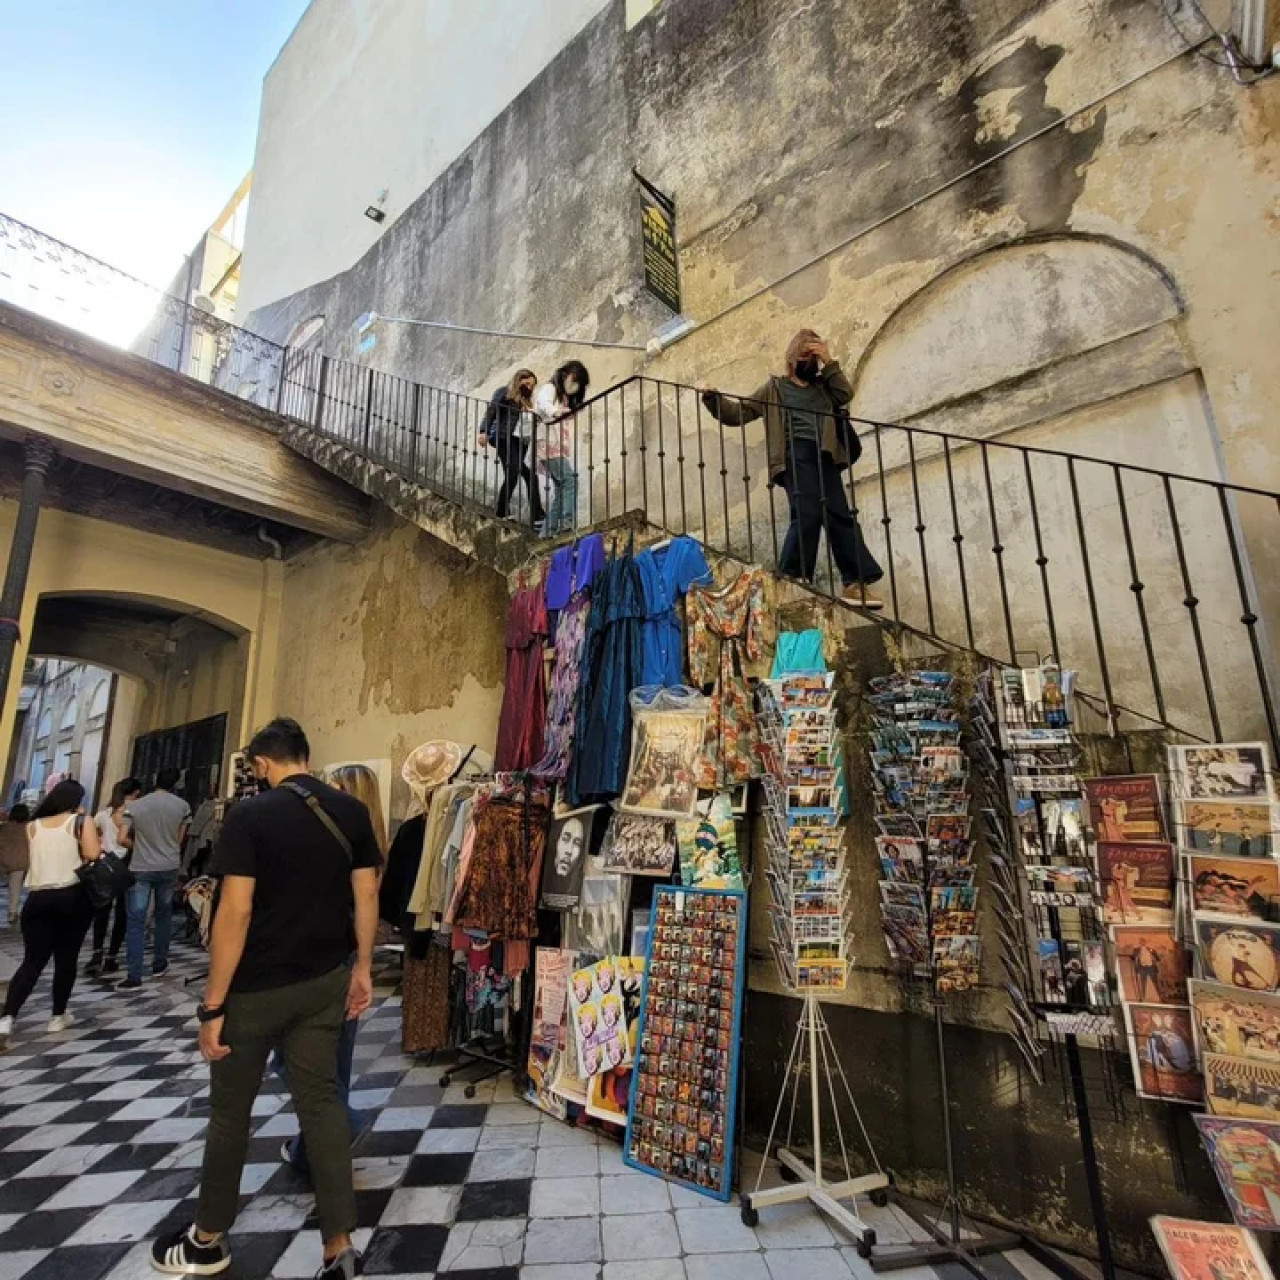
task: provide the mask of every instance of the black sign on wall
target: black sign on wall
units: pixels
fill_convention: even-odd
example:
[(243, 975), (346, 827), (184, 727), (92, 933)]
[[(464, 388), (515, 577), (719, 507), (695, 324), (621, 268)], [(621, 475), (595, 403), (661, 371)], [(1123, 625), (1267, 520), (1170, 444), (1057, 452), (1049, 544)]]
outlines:
[(674, 199), (664, 194), (633, 170), (639, 189), (645, 285), (652, 294), (678, 315), (682, 309), (676, 229), (676, 211)]

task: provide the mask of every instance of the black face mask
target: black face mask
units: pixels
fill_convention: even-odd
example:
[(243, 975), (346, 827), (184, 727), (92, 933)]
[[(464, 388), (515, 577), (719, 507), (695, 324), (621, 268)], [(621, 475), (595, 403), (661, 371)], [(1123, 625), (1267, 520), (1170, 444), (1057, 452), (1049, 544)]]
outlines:
[(795, 375), (803, 381), (811, 383), (817, 380), (819, 373), (819, 364), (816, 357), (807, 357), (797, 362), (795, 369)]

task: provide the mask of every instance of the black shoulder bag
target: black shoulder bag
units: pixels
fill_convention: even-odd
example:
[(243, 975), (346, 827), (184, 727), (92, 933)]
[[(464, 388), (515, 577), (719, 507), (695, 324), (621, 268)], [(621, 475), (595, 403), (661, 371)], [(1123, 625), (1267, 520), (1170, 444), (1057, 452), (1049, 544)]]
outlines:
[(351, 843), (335, 821), (325, 810), (316, 797), (303, 786), (295, 782), (284, 782), (281, 787), (290, 791), (302, 799), (311, 811), (327, 829), (341, 847), (350, 863), (354, 863), (354, 851)]
[[(104, 851), (93, 862), (82, 862), (75, 872), (95, 911), (109, 906), (116, 898), (134, 885), (136, 878), (128, 866), (118, 855)], [(78, 844), (85, 820), (82, 815), (77, 821), (75, 835)]]

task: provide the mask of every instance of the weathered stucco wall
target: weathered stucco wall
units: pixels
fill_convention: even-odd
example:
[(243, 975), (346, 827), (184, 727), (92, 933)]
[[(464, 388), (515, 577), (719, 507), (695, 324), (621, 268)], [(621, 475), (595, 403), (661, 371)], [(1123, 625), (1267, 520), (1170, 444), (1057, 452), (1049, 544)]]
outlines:
[(493, 752), (505, 672), (506, 585), (498, 575), (475, 566), (414, 527), (384, 513), (371, 537), (351, 548), (322, 544), (286, 564), (279, 662), (277, 669), (276, 712), (296, 717), (308, 731), (317, 761), (391, 759), (394, 779), (392, 805), (395, 816), (403, 816), (408, 797), (398, 772), (409, 750), (432, 738), (449, 738)]
[[(349, 267), (471, 141), (561, 50), (605, 0), (358, 0), (313, 0), (265, 78), (254, 182), (246, 232), (240, 313)], [(387, 221), (379, 225), (362, 214), (385, 189)]]

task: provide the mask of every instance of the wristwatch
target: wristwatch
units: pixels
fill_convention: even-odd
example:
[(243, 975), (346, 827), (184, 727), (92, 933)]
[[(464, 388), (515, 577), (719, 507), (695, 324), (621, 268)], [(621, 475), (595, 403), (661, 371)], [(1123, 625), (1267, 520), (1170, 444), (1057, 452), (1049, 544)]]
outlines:
[(223, 1018), (225, 1014), (225, 1004), (217, 1007), (211, 1007), (202, 1002), (197, 1007), (196, 1016), (201, 1024), (211, 1022)]

